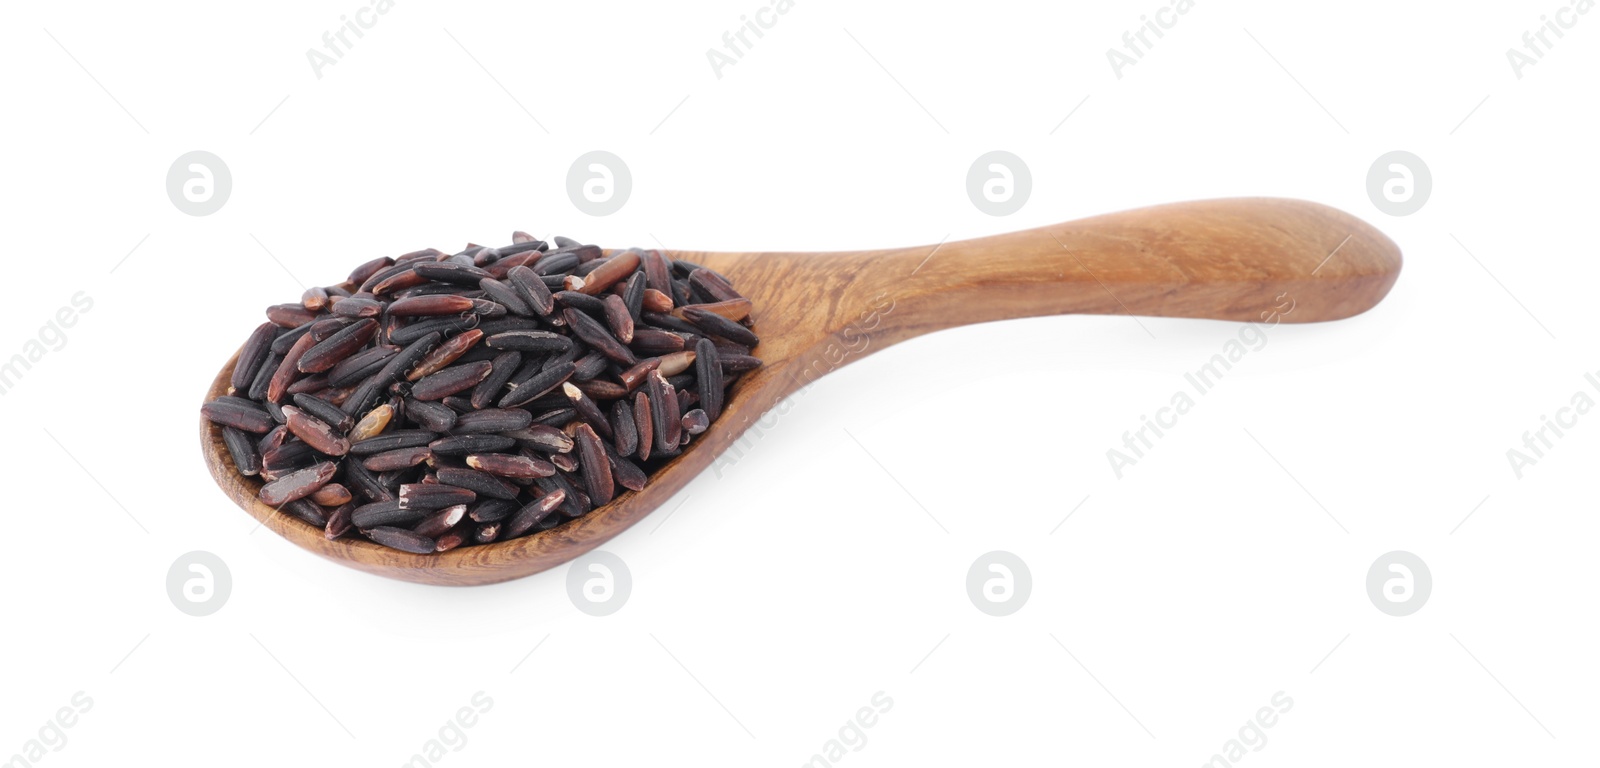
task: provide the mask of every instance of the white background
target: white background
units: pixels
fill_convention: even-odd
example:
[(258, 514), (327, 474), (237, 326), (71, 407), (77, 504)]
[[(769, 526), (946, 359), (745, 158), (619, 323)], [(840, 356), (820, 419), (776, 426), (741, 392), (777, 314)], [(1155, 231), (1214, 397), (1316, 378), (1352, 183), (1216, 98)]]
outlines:
[[(1507, 455), (1600, 371), (1593, 317), (1597, 12), (1589, 13), (1518, 79), (1505, 54), (1563, 4), (1347, 3), (1332, 7), (1201, 0), (1119, 79), (1105, 55), (1163, 3), (989, 3), (964, 9), (800, 0), (719, 79), (705, 57), (761, 0), (543, 6), (400, 1), (318, 79), (305, 55), (361, 3), (8, 4), (0, 13), (7, 266), (0, 359), (17, 353), (80, 290), (94, 306), (1, 400), (7, 471), (0, 758), (11, 759), (81, 690), (94, 701), (43, 765), (405, 764), (480, 690), (494, 703), (440, 765), (684, 763), (804, 765), (880, 690), (894, 701), (842, 764), (1203, 765), (1280, 690), (1294, 701), (1246, 765), (1571, 764), (1596, 754), (1595, 471), (1600, 417), (1586, 416), (1518, 480)], [(631, 598), (609, 618), (582, 614), (567, 597), (567, 567), (492, 588), (452, 589), (395, 583), (321, 561), (256, 526), (212, 485), (196, 448), (196, 410), (211, 376), (273, 303), (296, 300), (304, 284), (338, 282), (356, 262), (422, 247), (505, 242), (514, 228), (602, 243), (714, 250), (819, 250), (906, 245), (980, 236), (1155, 203), (1237, 195), (1300, 196), (1374, 221), (1405, 250), (1405, 272), (1381, 307), (1344, 323), (1279, 327), (1119, 481), (1105, 457), (1241, 327), (1205, 321), (1066, 316), (958, 329), (880, 351), (820, 381), (730, 470), (695, 481), (674, 503), (606, 545), (632, 572)], [(1033, 194), (1018, 214), (991, 218), (966, 198), (967, 166), (994, 148), (1017, 153), (1032, 170)], [(567, 166), (594, 148), (625, 158), (635, 189), (620, 213), (591, 218), (566, 198)], [(1433, 573), (1432, 597), (1408, 618), (1382, 614), (1366, 596), (1367, 567), (1391, 549), (1417, 553)], [(1433, 195), (1416, 215), (1389, 217), (1366, 196), (1368, 166), (1390, 150), (1413, 151), (1432, 169)], [(192, 149), (217, 153), (232, 171), (232, 197), (210, 217), (182, 214), (164, 192), (168, 166)], [(980, 614), (965, 593), (968, 566), (991, 549), (1016, 553), (1031, 570), (1032, 597), (1008, 618)], [(233, 576), (229, 602), (207, 618), (180, 614), (165, 592), (168, 566), (192, 549), (216, 553)]]

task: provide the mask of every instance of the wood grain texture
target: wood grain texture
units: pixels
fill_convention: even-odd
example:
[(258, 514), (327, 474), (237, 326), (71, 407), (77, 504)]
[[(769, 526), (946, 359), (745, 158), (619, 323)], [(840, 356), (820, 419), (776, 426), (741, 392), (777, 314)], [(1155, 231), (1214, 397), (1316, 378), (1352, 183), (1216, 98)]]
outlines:
[[(997, 320), (1069, 313), (1135, 315), (1261, 321), (1276, 306), (1292, 299), (1296, 307), (1282, 322), (1339, 320), (1371, 309), (1388, 293), (1402, 268), (1399, 248), (1374, 228), (1349, 214), (1313, 203), (1278, 199), (1228, 199), (1156, 206), (988, 238), (899, 249), (821, 254), (672, 252), (668, 255), (708, 266), (730, 278), (737, 289), (753, 301), (763, 367), (740, 380), (730, 394), (723, 416), (682, 455), (654, 473), (646, 490), (622, 494), (610, 504), (549, 531), (483, 546), (466, 546), (437, 555), (411, 555), (357, 539), (326, 540), (320, 530), (258, 502), (259, 480), (237, 475), (217, 427), (201, 419), (201, 446), (212, 476), (229, 497), (267, 527), (309, 551), (363, 571), (414, 582), (445, 585), (488, 584), (526, 576), (569, 561), (627, 529), (681, 490), (773, 405), (816, 378), (892, 344), (939, 329)], [(227, 393), (231, 358), (215, 378), (205, 399)]]

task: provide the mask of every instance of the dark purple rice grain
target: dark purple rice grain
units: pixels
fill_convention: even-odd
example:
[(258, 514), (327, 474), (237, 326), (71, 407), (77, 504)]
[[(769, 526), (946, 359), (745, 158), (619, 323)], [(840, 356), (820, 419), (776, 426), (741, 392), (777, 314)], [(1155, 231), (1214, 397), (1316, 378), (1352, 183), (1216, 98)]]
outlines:
[(509, 384), (510, 390), (498, 403), (498, 407), (505, 408), (523, 406), (550, 392), (560, 386), (572, 376), (576, 369), (572, 362), (565, 362), (540, 371), (525, 381), (513, 381)]
[(655, 356), (681, 351), (685, 348), (684, 338), (677, 333), (649, 328), (636, 328), (631, 345), (639, 354)]
[(292, 398), (296, 406), (313, 416), (325, 422), (341, 433), (348, 432), (355, 423), (354, 418), (333, 404), (319, 397), (307, 394), (294, 394)]
[(565, 519), (560, 515), (556, 515), (552, 514), (539, 521), (536, 526), (540, 532), (553, 529), (565, 522)]
[(327, 525), (327, 511), (321, 506), (306, 498), (291, 501), (281, 507), (282, 511), (289, 513), (314, 527), (323, 528)]
[(604, 302), (601, 298), (576, 291), (559, 291), (552, 296), (559, 307), (579, 310), (593, 315), (597, 315), (604, 312)]
[(574, 335), (613, 361), (630, 366), (637, 362), (637, 357), (628, 347), (619, 340), (599, 321), (579, 310), (569, 308), (562, 313)]
[(535, 485), (542, 491), (548, 494), (560, 490), (563, 495), (563, 501), (558, 505), (565, 516), (572, 518), (580, 516), (587, 511), (587, 505), (580, 497), (579, 491), (560, 473), (549, 478), (542, 478), (535, 481)]
[(654, 441), (654, 422), (653, 407), (646, 387), (642, 387), (634, 396), (633, 410), (637, 435), (637, 455), (641, 461), (647, 461), (650, 457)]
[(497, 540), (499, 533), (501, 527), (499, 523), (484, 523), (477, 526), (473, 538), (476, 543), (480, 544), (486, 544)]
[(304, 335), (310, 331), (312, 323), (308, 322), (280, 334), (273, 340), (270, 346), (270, 351), (280, 356), (286, 353)]
[(447, 367), (459, 360), (483, 338), (482, 330), (472, 329), (461, 333), (445, 341), (424, 356), (404, 377), (407, 381), (416, 382)]
[(556, 426), (568, 424), (576, 417), (576, 409), (568, 407), (566, 408), (557, 408), (546, 412), (542, 415), (535, 418), (535, 425), (541, 425)]
[(438, 262), (434, 263), (419, 263), (412, 268), (419, 276), (435, 281), (444, 282), (471, 287), (477, 287), (482, 279), (490, 277), (487, 272), (477, 267), (466, 264), (447, 262)]
[(707, 421), (714, 421), (721, 415), (725, 389), (720, 356), (714, 344), (707, 339), (703, 338), (696, 343), (694, 367), (698, 397)]
[(277, 336), (278, 328), (269, 322), (258, 326), (241, 348), (230, 381), (231, 387), (236, 391), (244, 391), (250, 386), (261, 366), (271, 353), (270, 347)]
[(667, 452), (675, 449), (681, 435), (679, 404), (674, 387), (663, 378), (658, 371), (651, 371), (647, 381), (655, 439), (656, 452)]
[(574, 437), (579, 454), (580, 468), (592, 503), (600, 506), (610, 502), (613, 496), (615, 487), (610, 464), (600, 438), (588, 424), (580, 424)]
[(573, 443), (570, 437), (558, 429), (547, 425), (535, 424), (525, 429), (510, 431), (502, 434), (507, 437), (511, 437), (524, 446), (545, 453), (563, 453), (571, 450)]
[(322, 462), (287, 474), (262, 486), (258, 494), (261, 501), (274, 507), (308, 496), (330, 480), (338, 470), (338, 465), (333, 462)]
[(283, 328), (294, 328), (315, 320), (315, 314), (298, 303), (295, 304), (282, 304), (268, 307), (266, 313), (269, 321)]
[(316, 463), (317, 452), (310, 446), (289, 433), (289, 439), (280, 445), (262, 452), (262, 465), (264, 473), (269, 472), (280, 475)]
[(398, 550), (416, 554), (430, 554), (435, 552), (437, 544), (433, 539), (402, 528), (380, 526), (374, 528), (362, 529), (362, 533), (376, 543)]
[(440, 402), (409, 399), (405, 401), (406, 411), (411, 421), (428, 430), (439, 433), (448, 432), (455, 424), (458, 417), (456, 411)]
[(508, 409), (495, 408), (462, 414), (450, 432), (454, 435), (462, 435), (505, 432), (522, 429), (531, 425), (533, 416), (526, 410), (514, 408)]
[(411, 391), (411, 396), (419, 400), (437, 400), (472, 388), (488, 376), (492, 368), (489, 362), (477, 362), (446, 368), (423, 378), (414, 385)]
[(625, 344), (632, 341), (635, 328), (633, 316), (624, 298), (616, 294), (609, 294), (604, 301), (604, 315), (608, 328), (617, 339)]
[(285, 394), (292, 395), (320, 392), (329, 388), (327, 377), (326, 373), (318, 373), (298, 379), (285, 390)]
[(591, 352), (574, 362), (575, 369), (572, 377), (573, 381), (584, 381), (592, 379), (598, 376), (606, 370), (609, 361), (606, 356), (597, 352)]
[(539, 321), (532, 318), (509, 316), (498, 319), (483, 321), (477, 327), (483, 331), (486, 336), (490, 336), (509, 331), (523, 331), (542, 330), (547, 328)]
[(565, 492), (557, 488), (554, 492), (544, 494), (539, 498), (526, 504), (505, 524), (504, 538), (514, 538), (525, 534), (540, 522), (548, 517), (561, 505), (565, 498)]
[(610, 415), (610, 421), (613, 431), (613, 442), (616, 452), (623, 456), (630, 456), (636, 452), (638, 447), (638, 434), (631, 404), (627, 398), (616, 400), (612, 405)]
[(466, 351), (456, 362), (461, 363), (486, 361), (491, 363), (503, 352), (489, 348), (485, 345), (481, 344), (477, 344)]
[(723, 276), (709, 269), (697, 268), (689, 275), (687, 279), (692, 289), (704, 295), (709, 303), (735, 300), (745, 298), (732, 288), (730, 282)]
[(481, 289), (486, 297), (506, 307), (507, 311), (512, 315), (530, 316), (535, 314), (531, 306), (520, 297), (515, 290), (508, 285), (491, 277), (486, 277), (478, 282)]
[(294, 406), (284, 406), (283, 411), (287, 418), (286, 425), (290, 431), (317, 451), (328, 456), (343, 456), (349, 451), (350, 443), (341, 433), (332, 426), (310, 414)]
[[(446, 484), (442, 478), (439, 483), (414, 483), (401, 485), (397, 497), (397, 503), (401, 509), (417, 509), (434, 510), (458, 504), (471, 504), (478, 498), (473, 489), (453, 484)], [(448, 471), (441, 468), (440, 472)]]
[(431, 458), (432, 454), (431, 449), (425, 446), (419, 447), (401, 448), (365, 456), (361, 461), (361, 465), (367, 469), (376, 472), (391, 471), (415, 466)]
[(495, 249), (501, 258), (529, 251), (537, 250), (542, 251), (548, 247), (546, 243), (535, 238), (524, 232), (516, 232), (513, 236), (513, 244)]
[(485, 497), (515, 500), (519, 493), (518, 487), (485, 472), (467, 468), (440, 468), (437, 472), (439, 483), (447, 487), (454, 486)]
[(335, 314), (343, 317), (358, 318), (374, 318), (378, 316), (383, 308), (383, 304), (373, 299), (364, 297), (352, 297), (333, 303), (331, 311)]
[(290, 436), (286, 426), (279, 425), (261, 437), (256, 444), (257, 450), (262, 453), (279, 448), (286, 443)]
[(624, 282), (620, 297), (632, 321), (637, 322), (641, 319), (644, 292), (647, 286), (647, 278), (643, 272), (637, 272)]
[(482, 499), (467, 512), (472, 521), (480, 523), (489, 523), (501, 521), (517, 512), (519, 507), (518, 503), (513, 500), (494, 498)]
[[(303, 373), (321, 373), (342, 362), (360, 349), (378, 333), (378, 320), (367, 318), (340, 328), (319, 341), (299, 357), (299, 370)], [(317, 338), (317, 333), (312, 330), (312, 339)]]
[(553, 295), (538, 273), (526, 266), (511, 268), (507, 275), (507, 280), (517, 294), (539, 315), (548, 315), (553, 310), (554, 304)]
[(350, 273), (347, 279), (349, 283), (359, 286), (372, 276), (392, 266), (396, 262), (393, 258), (385, 256), (373, 259), (358, 266)]
[(683, 308), (684, 318), (708, 334), (721, 337), (742, 345), (753, 347), (759, 345), (759, 338), (745, 326), (715, 313), (697, 309), (691, 306)]
[(601, 379), (593, 379), (589, 380), (572, 382), (575, 386), (590, 398), (598, 402), (603, 401), (609, 402), (625, 397), (629, 394), (628, 389), (622, 384)]
[(328, 373), (328, 381), (331, 386), (340, 387), (354, 385), (382, 368), (385, 362), (400, 351), (400, 348), (392, 345), (379, 345), (357, 352), (334, 366)]
[(669, 291), (671, 278), (670, 265), (658, 250), (651, 249), (644, 252), (641, 256), (641, 273), (646, 277), (646, 287), (665, 293)]
[(534, 265), (532, 269), (540, 277), (568, 273), (579, 264), (578, 256), (570, 252), (551, 252)]
[(343, 467), (345, 484), (361, 497), (373, 501), (384, 501), (393, 499), (393, 494), (379, 480), (377, 475), (372, 471), (368, 470), (359, 462), (346, 460)]
[(325, 317), (313, 322), (309, 331), (314, 340), (320, 343), (357, 321), (356, 319), (335, 316), (331, 317)]
[(502, 332), (489, 337), (486, 342), (489, 347), (499, 350), (513, 350), (525, 352), (546, 354), (562, 352), (574, 346), (570, 337), (546, 331), (531, 331), (517, 330)]
[(655, 289), (647, 287), (644, 293), (641, 304), (642, 313), (670, 313), (674, 308), (674, 301), (671, 296)]
[(642, 490), (648, 482), (648, 476), (637, 464), (625, 457), (620, 455), (608, 445), (605, 445), (606, 454), (611, 467), (611, 471), (616, 484), (628, 490), (637, 491)]
[(761, 359), (745, 354), (733, 354), (719, 353), (719, 357), (724, 374), (738, 374), (759, 368), (762, 364)]
[(252, 476), (259, 474), (262, 467), (262, 458), (255, 440), (249, 433), (233, 427), (224, 426), (222, 430), (225, 445), (229, 451), (237, 470), (243, 475)]
[(408, 509), (401, 507), (398, 499), (390, 499), (357, 506), (351, 513), (352, 525), (358, 528), (366, 528), (384, 525), (410, 525), (428, 515), (431, 510), (421, 509)]
[(609, 439), (613, 437), (612, 430), (608, 420), (597, 404), (580, 389), (570, 382), (563, 385), (563, 392), (581, 420), (589, 425), (599, 433), (604, 435)]
[(351, 519), (351, 514), (357, 505), (352, 502), (340, 506), (330, 513), (324, 528), (325, 539), (335, 540), (349, 533), (354, 528)]
[(268, 357), (264, 360), (255, 377), (252, 381), (246, 393), (249, 399), (257, 401), (264, 400), (266, 392), (270, 384), (271, 377), (281, 362), (282, 356), (276, 353), (269, 353)]
[(710, 421), (706, 411), (696, 408), (685, 413), (681, 419), (684, 430), (691, 435), (698, 435), (702, 433), (708, 428)]
[(516, 479), (529, 479), (554, 475), (557, 468), (548, 462), (527, 456), (501, 453), (467, 454), (465, 461), (467, 468), (473, 469), (500, 477)]
[(520, 367), (522, 362), (522, 353), (514, 350), (497, 354), (491, 362), (491, 374), (475, 387), (470, 398), (470, 404), (477, 409), (487, 408), (499, 398), (500, 393)]
[(630, 393), (636, 390), (645, 380), (648, 374), (652, 371), (660, 369), (667, 364), (678, 365), (681, 359), (682, 367), (686, 367), (692, 359), (692, 353), (685, 353), (679, 352), (660, 357), (642, 359), (639, 363), (632, 367), (617, 373), (617, 377), (625, 391)]
[(263, 434), (274, 428), (274, 419), (264, 407), (245, 401), (240, 401), (236, 398), (232, 401), (217, 400), (207, 403), (202, 407), (202, 414), (212, 422), (253, 433)]
[(338, 482), (330, 482), (312, 494), (309, 499), (324, 507), (336, 507), (353, 501), (353, 495), (348, 488)]
[(388, 342), (399, 345), (406, 345), (434, 333), (456, 333), (477, 327), (481, 320), (475, 314), (462, 317), (439, 317), (409, 324), (389, 335)]
[(493, 453), (513, 449), (516, 443), (514, 438), (489, 434), (475, 434), (446, 437), (429, 443), (430, 450), (437, 455), (464, 455), (472, 453)]
[(675, 390), (684, 388), (694, 383), (694, 375), (687, 373), (669, 377), (664, 377), (668, 383), (672, 385)]
[(464, 504), (458, 504), (441, 509), (425, 518), (411, 529), (418, 534), (432, 538), (442, 535), (461, 522), (466, 517), (468, 505)]
[(349, 453), (356, 455), (369, 455), (398, 449), (425, 446), (437, 439), (438, 435), (432, 431), (421, 429), (408, 429), (404, 430), (396, 430), (365, 440), (353, 443)]
[(389, 490), (393, 495), (397, 495), (401, 485), (413, 480), (419, 480), (416, 469), (410, 469), (382, 472), (377, 475), (379, 483)]

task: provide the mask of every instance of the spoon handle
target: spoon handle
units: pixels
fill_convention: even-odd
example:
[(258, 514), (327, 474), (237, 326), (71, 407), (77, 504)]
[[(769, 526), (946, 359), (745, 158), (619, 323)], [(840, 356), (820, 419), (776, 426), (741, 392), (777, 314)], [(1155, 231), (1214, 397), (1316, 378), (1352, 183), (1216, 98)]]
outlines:
[(1374, 227), (1342, 211), (1311, 202), (1284, 199), (1250, 198), (1187, 202), (1133, 210), (992, 237), (858, 256), (860, 272), (841, 298), (835, 333), (844, 332), (859, 317), (876, 313), (883, 322), (869, 333), (876, 340), (890, 343), (944, 328), (996, 320), (1070, 313), (1182, 317), (1261, 322), (1313, 322), (1346, 318), (1371, 308), (1387, 294), (1402, 267), (1399, 248)]

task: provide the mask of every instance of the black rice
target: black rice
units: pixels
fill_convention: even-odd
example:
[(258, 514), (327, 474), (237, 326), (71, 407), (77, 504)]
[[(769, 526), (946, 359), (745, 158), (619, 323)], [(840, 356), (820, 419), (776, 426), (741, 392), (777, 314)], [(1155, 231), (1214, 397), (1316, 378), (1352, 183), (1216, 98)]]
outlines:
[(230, 376), (230, 392), (203, 405), (203, 416), (217, 424), (237, 472), (261, 477), (260, 499), (334, 538), (355, 535), (391, 548), (421, 554), (510, 539), (549, 530), (635, 490), (721, 416), (729, 386), (760, 365), (750, 304), (723, 275), (650, 249), (612, 251), (560, 237), (549, 243), (519, 232), (508, 247), (469, 247), (453, 256), (433, 248), (364, 262), (343, 283), (308, 288), (298, 302), (273, 305), (243, 345)]

